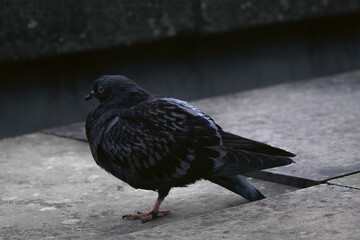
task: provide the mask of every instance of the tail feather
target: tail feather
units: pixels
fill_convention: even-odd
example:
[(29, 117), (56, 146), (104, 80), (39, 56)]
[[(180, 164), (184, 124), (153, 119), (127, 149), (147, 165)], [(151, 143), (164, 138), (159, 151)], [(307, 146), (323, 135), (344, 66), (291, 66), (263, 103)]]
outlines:
[(279, 148), (273, 147), (264, 143), (259, 142), (249, 139), (230, 133), (222, 131), (221, 132), (222, 140), (224, 147), (235, 150), (245, 150), (245, 151), (257, 153), (278, 156), (291, 157), (295, 157), (296, 155), (292, 153)]
[(295, 156), (295, 154), (286, 151), (269, 145), (248, 139), (227, 132), (221, 131), (222, 142), (227, 151), (227, 155), (225, 157), (225, 164), (207, 179), (242, 196), (250, 201), (253, 201), (265, 198), (265, 196), (238, 174), (240, 174), (253, 171), (287, 165), (295, 162), (289, 158)]
[(248, 172), (270, 168), (282, 166), (290, 164), (294, 162), (292, 159), (286, 157), (269, 155), (238, 150), (227, 149), (226, 164), (221, 169), (214, 173), (215, 176), (229, 176), (236, 175)]
[(263, 194), (248, 182), (242, 176), (238, 175), (237, 176), (219, 177), (212, 177), (208, 179), (208, 180), (225, 188), (244, 197), (245, 198), (250, 201), (254, 201), (266, 198)]

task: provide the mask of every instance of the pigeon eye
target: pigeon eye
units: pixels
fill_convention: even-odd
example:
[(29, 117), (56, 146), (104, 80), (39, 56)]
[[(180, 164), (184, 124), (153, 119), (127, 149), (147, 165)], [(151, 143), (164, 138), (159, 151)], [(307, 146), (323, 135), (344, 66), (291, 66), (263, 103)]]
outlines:
[(101, 85), (98, 89), (99, 94), (100, 93), (103, 93), (104, 91), (104, 89)]

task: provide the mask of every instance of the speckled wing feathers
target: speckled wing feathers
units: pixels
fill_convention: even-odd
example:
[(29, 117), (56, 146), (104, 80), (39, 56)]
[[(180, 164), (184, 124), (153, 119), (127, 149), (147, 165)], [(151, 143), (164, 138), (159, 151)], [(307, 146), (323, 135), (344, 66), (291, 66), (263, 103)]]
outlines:
[(179, 183), (197, 180), (210, 174), (218, 167), (225, 163), (221, 160), (226, 153), (220, 144), (221, 140), (217, 135), (217, 130), (205, 119), (192, 110), (165, 100), (156, 100), (142, 103), (131, 108), (132, 115), (124, 117), (120, 116), (115, 116), (108, 124), (103, 136), (102, 149), (110, 160), (133, 175), (137, 175), (150, 181), (179, 181)]

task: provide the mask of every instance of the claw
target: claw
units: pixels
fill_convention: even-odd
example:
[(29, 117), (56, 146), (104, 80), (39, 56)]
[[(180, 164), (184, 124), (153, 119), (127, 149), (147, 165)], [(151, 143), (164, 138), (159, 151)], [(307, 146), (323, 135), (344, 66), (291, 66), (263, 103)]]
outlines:
[(158, 214), (161, 214), (165, 216), (165, 215), (169, 215), (170, 213), (170, 211), (164, 210), (159, 210)]
[(149, 212), (145, 211), (136, 211), (135, 210), (136, 214), (129, 214), (123, 215), (123, 217), (121, 218), (129, 220), (140, 219), (141, 223), (144, 223), (151, 220), (155, 219), (158, 215), (158, 214), (162, 215), (166, 215), (170, 214), (170, 212), (166, 210), (159, 210), (156, 212), (152, 210), (152, 211)]
[(148, 213), (150, 214), (146, 214), (148, 215), (142, 218), (141, 219), (141, 223), (144, 223), (155, 218), (157, 216), (152, 214)]

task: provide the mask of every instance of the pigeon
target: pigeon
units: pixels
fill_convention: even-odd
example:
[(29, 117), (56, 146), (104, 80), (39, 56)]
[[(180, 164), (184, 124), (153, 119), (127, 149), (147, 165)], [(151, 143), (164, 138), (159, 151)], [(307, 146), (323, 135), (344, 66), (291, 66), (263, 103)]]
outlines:
[(251, 202), (265, 198), (263, 194), (248, 182), (240, 175), (246, 172), (287, 165), (293, 163), (294, 154), (278, 148), (224, 131), (212, 118), (187, 102), (175, 98), (153, 95), (123, 75), (106, 75), (100, 77), (94, 82), (92, 91), (86, 96), (85, 101), (94, 98), (99, 99), (99, 105), (87, 115), (85, 128), (92, 155), (96, 163), (102, 168), (117, 178), (137, 189), (143, 189), (157, 191), (158, 197), (151, 211), (147, 211), (124, 215), (123, 219), (139, 219), (143, 222), (150, 221), (159, 215), (169, 215), (169, 211), (160, 209), (160, 205), (173, 187), (184, 187), (199, 180), (208, 180), (242, 196)]

